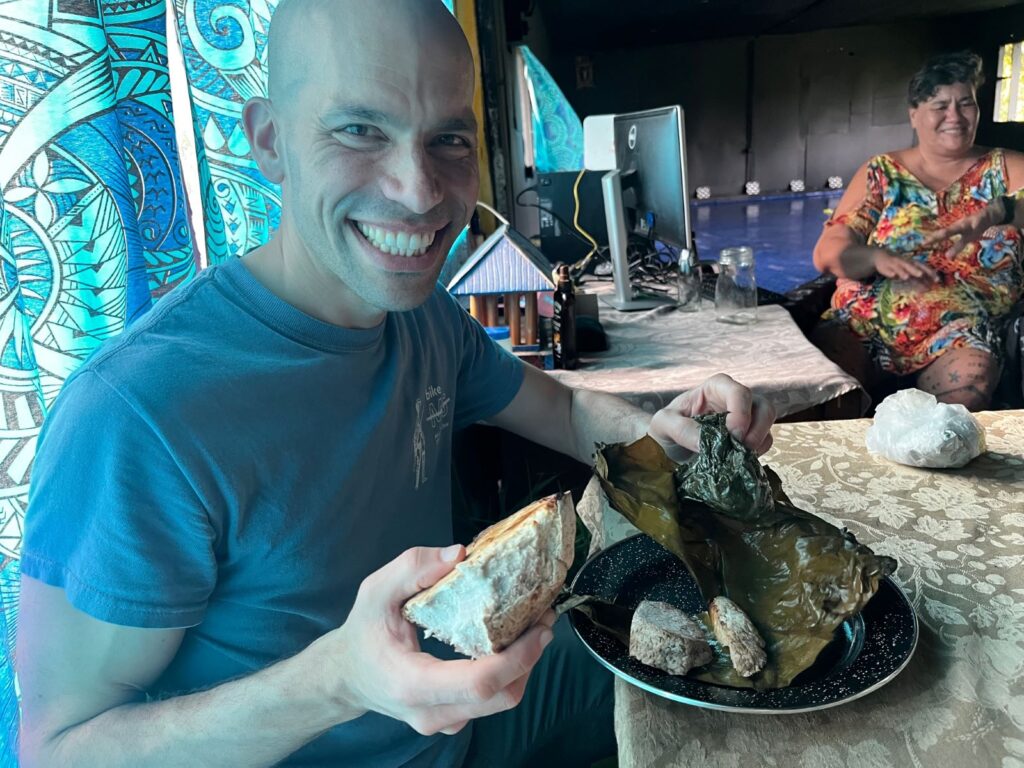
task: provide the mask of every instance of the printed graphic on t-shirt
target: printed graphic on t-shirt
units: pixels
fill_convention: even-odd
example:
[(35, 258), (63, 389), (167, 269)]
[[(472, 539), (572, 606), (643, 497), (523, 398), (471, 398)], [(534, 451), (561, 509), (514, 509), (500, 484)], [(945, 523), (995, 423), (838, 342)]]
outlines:
[(451, 399), (440, 386), (432, 385), (425, 389), (423, 398), (418, 398), (415, 403), (416, 413), (416, 422), (413, 435), (413, 454), (416, 490), (427, 481), (426, 469), (427, 463), (427, 433), (433, 436), (435, 448), (440, 444), (445, 433), (450, 428), (452, 421), (452, 410)]
[(415, 489), (419, 489), (420, 485), (426, 482), (426, 442), (422, 425), (423, 417), (423, 400), (417, 399), (415, 404), (416, 410), (416, 422), (413, 437), (413, 452), (415, 479)]
[(426, 417), (435, 439), (435, 445), (440, 442), (446, 429), (451, 425), (451, 400), (439, 386), (429, 386), (425, 392), (427, 404), (427, 413)]

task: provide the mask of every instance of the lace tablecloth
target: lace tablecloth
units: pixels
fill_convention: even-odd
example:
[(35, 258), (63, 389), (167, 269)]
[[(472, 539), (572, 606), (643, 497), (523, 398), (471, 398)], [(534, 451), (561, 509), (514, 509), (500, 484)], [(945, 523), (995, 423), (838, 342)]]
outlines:
[[(777, 471), (794, 503), (854, 532), (862, 542), (899, 560), (896, 578), (909, 593), (921, 623), (921, 640), (913, 660), (895, 681), (866, 697), (832, 709), (801, 715), (759, 716), (710, 711), (670, 702), (616, 680), (615, 726), (622, 768), (657, 766), (839, 768), (925, 767), (1024, 768), (1024, 410), (978, 414), (987, 432), (988, 451), (963, 469), (939, 471), (904, 467), (870, 455), (863, 446), (869, 420), (783, 424), (775, 426), (775, 446), (763, 459)], [(580, 503), (580, 515), (595, 532), (595, 548), (636, 531), (605, 504), (594, 482)]]
[(609, 340), (610, 350), (584, 357), (579, 370), (551, 372), (566, 384), (609, 392), (621, 396), (653, 413), (676, 396), (718, 372), (726, 373), (771, 401), (780, 417), (818, 405), (850, 392), (859, 391), (862, 406), (859, 413), (864, 413), (869, 401), (857, 381), (825, 357), (803, 335), (784, 308), (773, 305), (758, 307), (758, 321), (750, 325), (733, 325), (716, 322), (713, 306), (694, 313), (665, 310), (630, 313), (617, 312), (601, 305), (601, 321)]

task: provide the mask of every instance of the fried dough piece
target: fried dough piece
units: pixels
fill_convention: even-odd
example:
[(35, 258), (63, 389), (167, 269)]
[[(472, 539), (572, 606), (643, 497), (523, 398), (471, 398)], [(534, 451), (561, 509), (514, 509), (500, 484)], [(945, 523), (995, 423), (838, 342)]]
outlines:
[(642, 601), (634, 612), (630, 631), (629, 654), (640, 661), (674, 675), (685, 675), (690, 669), (706, 664), (712, 660), (713, 653), (702, 627), (685, 613), (667, 603), (654, 601)]
[(764, 647), (764, 641), (745, 613), (731, 600), (720, 595), (712, 601), (709, 611), (713, 631), (718, 642), (729, 651), (732, 664), (737, 673), (744, 677), (750, 677), (758, 672), (765, 666), (767, 659)]

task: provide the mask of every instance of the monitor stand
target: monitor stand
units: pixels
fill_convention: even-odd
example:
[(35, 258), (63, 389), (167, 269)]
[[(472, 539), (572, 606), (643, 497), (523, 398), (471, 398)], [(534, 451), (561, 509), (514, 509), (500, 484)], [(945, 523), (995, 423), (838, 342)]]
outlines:
[(602, 190), (605, 210), (614, 283), (614, 294), (603, 294), (598, 297), (602, 302), (620, 311), (630, 311), (647, 310), (676, 304), (675, 300), (667, 297), (645, 294), (634, 288), (630, 282), (627, 252), (627, 238), (624, 213), (622, 201), (621, 174), (619, 170), (613, 170), (602, 176)]

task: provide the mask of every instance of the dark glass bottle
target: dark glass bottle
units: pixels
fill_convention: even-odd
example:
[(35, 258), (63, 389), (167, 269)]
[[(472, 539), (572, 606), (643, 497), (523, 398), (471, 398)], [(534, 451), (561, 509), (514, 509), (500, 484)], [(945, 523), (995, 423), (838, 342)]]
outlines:
[(579, 363), (576, 344), (576, 323), (575, 296), (567, 265), (558, 268), (557, 285), (553, 298), (554, 308), (552, 323), (552, 339), (554, 367), (564, 369), (575, 369)]

